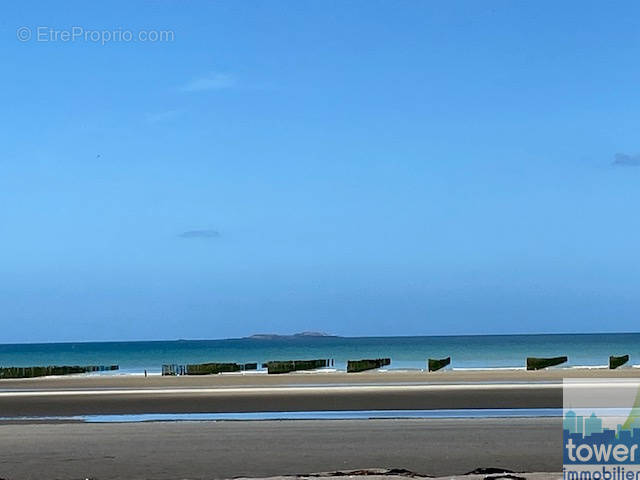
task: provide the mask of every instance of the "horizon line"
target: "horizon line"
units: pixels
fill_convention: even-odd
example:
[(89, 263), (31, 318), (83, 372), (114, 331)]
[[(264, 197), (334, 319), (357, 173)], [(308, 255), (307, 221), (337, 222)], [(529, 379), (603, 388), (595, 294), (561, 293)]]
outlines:
[(640, 334), (640, 331), (600, 331), (598, 332), (546, 332), (524, 333), (479, 333), (457, 334), (435, 334), (413, 335), (339, 335), (335, 334), (315, 335), (300, 335), (302, 332), (290, 334), (278, 334), (274, 333), (266, 334), (253, 334), (241, 337), (207, 338), (191, 338), (157, 339), (113, 340), (86, 340), (40, 341), (12, 342), (0, 343), (0, 346), (11, 345), (37, 345), (70, 344), (115, 343), (143, 343), (190, 342), (200, 342), (234, 340), (260, 340), (251, 337), (255, 335), (260, 335), (284, 338), (321, 339), (336, 338), (351, 339), (374, 338), (417, 338), (432, 337), (436, 338), (449, 337), (498, 337), (521, 336), (544, 336), (589, 335), (619, 335)]

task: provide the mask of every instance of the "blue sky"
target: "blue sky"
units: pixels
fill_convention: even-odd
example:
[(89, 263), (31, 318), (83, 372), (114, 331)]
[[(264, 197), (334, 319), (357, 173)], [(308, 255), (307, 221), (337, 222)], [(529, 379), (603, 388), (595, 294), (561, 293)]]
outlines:
[[(1, 342), (235, 337), (253, 333), (321, 330), (344, 335), (392, 335), (535, 332), (636, 331), (640, 311), (639, 202), (640, 8), (635, 2), (393, 2), (389, 1), (155, 2), (68, 2), (64, 9), (50, 1), (4, 4), (0, 21), (0, 105), (0, 300)], [(75, 27), (85, 31), (171, 31), (174, 38), (166, 41), (92, 41), (90, 37), (53, 41), (51, 31), (70, 31)], [(21, 26), (33, 33), (27, 42), (17, 39)]]

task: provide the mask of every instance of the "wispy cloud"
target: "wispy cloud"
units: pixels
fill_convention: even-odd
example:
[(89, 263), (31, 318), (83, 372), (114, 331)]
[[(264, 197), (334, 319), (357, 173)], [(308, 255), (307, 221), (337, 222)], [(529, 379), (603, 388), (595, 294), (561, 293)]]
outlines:
[(148, 123), (159, 123), (163, 122), (168, 121), (180, 115), (183, 112), (180, 110), (168, 110), (168, 111), (149, 113), (145, 116)]
[(178, 237), (186, 239), (201, 238), (208, 239), (220, 237), (220, 232), (213, 230), (190, 230), (182, 233)]
[(640, 167), (640, 154), (631, 155), (622, 153), (616, 153), (614, 159), (615, 160), (611, 163), (615, 166), (626, 167)]
[(234, 76), (226, 73), (211, 72), (207, 75), (193, 79), (180, 87), (180, 90), (184, 92), (198, 92), (202, 91), (226, 89), (231, 88), (238, 85)]

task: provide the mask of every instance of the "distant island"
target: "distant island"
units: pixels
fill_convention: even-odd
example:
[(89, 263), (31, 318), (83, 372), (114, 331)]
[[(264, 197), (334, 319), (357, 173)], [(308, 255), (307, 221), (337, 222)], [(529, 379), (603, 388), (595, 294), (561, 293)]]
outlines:
[(338, 337), (335, 335), (331, 335), (324, 332), (308, 331), (297, 333), (291, 335), (271, 334), (255, 334), (245, 338), (254, 339), (273, 339), (290, 338), (313, 337)]

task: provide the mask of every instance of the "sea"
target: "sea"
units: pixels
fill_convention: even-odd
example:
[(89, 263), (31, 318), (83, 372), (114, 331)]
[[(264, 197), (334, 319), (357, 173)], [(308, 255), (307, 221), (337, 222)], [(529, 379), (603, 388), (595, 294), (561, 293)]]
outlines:
[(392, 363), (384, 369), (425, 369), (428, 358), (451, 357), (451, 369), (485, 369), (524, 368), (526, 356), (546, 357), (566, 355), (568, 359), (567, 367), (606, 367), (610, 355), (630, 355), (630, 366), (640, 366), (640, 333), (604, 333), (595, 334), (478, 335), (468, 336), (409, 336), (375, 337), (290, 336), (273, 338), (246, 338), (207, 340), (101, 342), (0, 344), (0, 366), (91, 365), (119, 365), (119, 370), (103, 374), (115, 375), (148, 373), (159, 374), (163, 364), (182, 364), (216, 362), (258, 363), (259, 369), (263, 362), (278, 360), (333, 359), (335, 369), (344, 370), (348, 360), (390, 357)]

